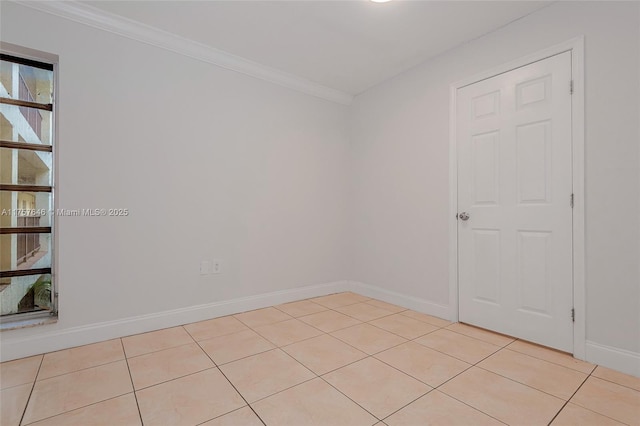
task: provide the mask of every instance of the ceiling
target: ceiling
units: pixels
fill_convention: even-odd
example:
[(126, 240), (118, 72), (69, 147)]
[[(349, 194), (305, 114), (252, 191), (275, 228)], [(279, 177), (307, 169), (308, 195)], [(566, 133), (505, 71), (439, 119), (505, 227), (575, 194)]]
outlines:
[(145, 1), (87, 1), (83, 3), (105, 11), (155, 27), (226, 52), (352, 95), (357, 94), (441, 53), (505, 25), (547, 5), (550, 1), (395, 1), (379, 4), (367, 0), (333, 1)]

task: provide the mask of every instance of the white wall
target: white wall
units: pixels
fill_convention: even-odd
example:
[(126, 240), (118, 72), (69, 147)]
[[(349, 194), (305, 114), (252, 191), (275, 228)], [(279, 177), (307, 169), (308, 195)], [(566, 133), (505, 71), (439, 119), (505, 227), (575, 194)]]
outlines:
[[(640, 351), (639, 226), (638, 219), (640, 197), (638, 103), (640, 64), (639, 4), (558, 3), (415, 68), (359, 96), (349, 109), (146, 45), (7, 2), (2, 2), (1, 40), (60, 55), (58, 166), (58, 208), (129, 207), (129, 218), (59, 218), (58, 277), (61, 295), (58, 324), (1, 333), (1, 358), (8, 359), (173, 324), (197, 306), (219, 304), (220, 309), (196, 311), (201, 316), (236, 309), (224, 302), (244, 297), (248, 307), (255, 295), (291, 290), (348, 279), (374, 286), (360, 288), (390, 300), (446, 311), (449, 302), (448, 249), (448, 108), (450, 83), (574, 37), (586, 35), (587, 316), (587, 338), (592, 342), (636, 355)], [(223, 258), (223, 274), (200, 277), (197, 264), (202, 259)], [(336, 285), (308, 291), (346, 288)]]
[[(4, 359), (105, 338), (115, 333), (87, 332), (86, 327), (189, 307), (346, 279), (346, 182), (348, 174), (347, 108), (90, 27), (42, 13), (11, 2), (2, 2), (1, 41), (59, 55), (59, 110), (57, 198), (58, 208), (129, 208), (130, 217), (58, 217), (57, 281), (60, 294), (60, 318), (56, 325), (1, 332)], [(223, 259), (221, 275), (199, 275), (200, 259)], [(118, 328), (119, 333), (142, 331), (132, 324)], [(159, 320), (141, 327), (167, 326)]]
[(438, 304), (449, 304), (448, 246), (449, 242), (449, 145), (449, 85), (456, 81), (581, 35), (585, 35), (586, 75), (586, 172), (587, 340), (600, 352), (613, 348), (635, 366), (636, 375), (640, 373), (640, 277), (637, 264), (640, 255), (639, 202), (639, 128), (638, 123), (640, 78), (639, 53), (640, 3), (559, 2), (479, 39), (457, 48), (394, 78), (358, 96), (352, 108), (352, 144), (354, 263), (352, 279)]

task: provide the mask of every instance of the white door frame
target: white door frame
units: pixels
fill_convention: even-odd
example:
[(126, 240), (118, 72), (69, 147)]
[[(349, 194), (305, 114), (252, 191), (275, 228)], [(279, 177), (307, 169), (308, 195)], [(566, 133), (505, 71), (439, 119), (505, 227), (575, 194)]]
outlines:
[[(564, 52), (571, 51), (573, 88), (571, 120), (572, 138), (572, 177), (574, 198), (573, 219), (573, 301), (575, 312), (575, 318), (573, 336), (573, 354), (575, 358), (586, 359), (586, 315), (585, 280), (585, 233), (584, 138), (585, 119), (584, 104), (584, 37), (581, 36), (543, 50), (454, 83), (450, 85), (450, 127), (449, 131), (450, 147), (450, 206), (449, 233), (450, 237), (449, 266), (449, 284), (450, 320), (459, 321), (458, 242), (458, 222), (456, 218), (458, 211), (457, 202), (458, 198), (457, 141), (456, 129), (457, 93), (458, 89), (469, 85)], [(566, 88), (569, 90), (569, 81)]]

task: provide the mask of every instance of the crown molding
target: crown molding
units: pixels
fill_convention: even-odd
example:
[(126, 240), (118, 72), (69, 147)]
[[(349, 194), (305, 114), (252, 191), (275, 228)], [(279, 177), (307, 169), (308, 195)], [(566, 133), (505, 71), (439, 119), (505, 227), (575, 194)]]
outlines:
[(214, 48), (209, 46), (133, 20), (75, 1), (22, 1), (12, 0), (21, 5), (132, 39), (230, 70), (238, 72), (316, 97), (344, 105), (349, 105), (353, 99), (352, 95), (264, 65)]

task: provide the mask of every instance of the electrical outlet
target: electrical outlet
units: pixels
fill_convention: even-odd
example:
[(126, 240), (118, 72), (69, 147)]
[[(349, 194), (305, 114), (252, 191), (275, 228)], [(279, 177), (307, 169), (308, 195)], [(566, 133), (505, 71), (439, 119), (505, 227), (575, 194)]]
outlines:
[(200, 264), (200, 274), (203, 275), (208, 275), (213, 273), (213, 266), (212, 262), (207, 260), (203, 260)]
[(221, 261), (218, 259), (214, 259), (212, 263), (212, 273), (215, 274), (219, 274), (221, 271)]

